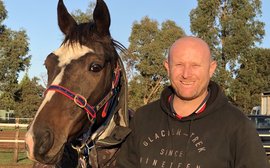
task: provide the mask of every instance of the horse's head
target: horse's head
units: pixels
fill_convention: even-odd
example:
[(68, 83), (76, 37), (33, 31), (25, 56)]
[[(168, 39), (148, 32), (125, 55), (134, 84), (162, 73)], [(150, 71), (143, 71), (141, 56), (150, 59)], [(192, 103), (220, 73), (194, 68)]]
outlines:
[(93, 20), (87, 23), (77, 24), (73, 17), (69, 14), (63, 3), (63, 0), (59, 0), (58, 5), (58, 21), (59, 27), (65, 35), (65, 39), (59, 48), (47, 56), (45, 63), (48, 75), (48, 88), (45, 94), (44, 99), (40, 106), (32, 123), (26, 135), (26, 143), (29, 158), (44, 163), (55, 163), (59, 158), (63, 151), (64, 144), (80, 134), (84, 127), (91, 125), (89, 118), (93, 119), (93, 123), (97, 125), (101, 124), (106, 118), (104, 114), (101, 114), (102, 109), (95, 108), (98, 103), (111, 91), (116, 75), (117, 63), (118, 59), (118, 55), (114, 47), (115, 43), (111, 38), (109, 30), (110, 22), (110, 17), (108, 9), (103, 0), (98, 0), (93, 14)]

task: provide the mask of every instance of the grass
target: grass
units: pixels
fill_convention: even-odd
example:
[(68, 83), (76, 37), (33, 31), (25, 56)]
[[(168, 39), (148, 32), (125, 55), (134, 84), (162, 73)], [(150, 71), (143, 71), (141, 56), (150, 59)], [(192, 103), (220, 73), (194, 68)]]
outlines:
[(16, 164), (13, 160), (14, 153), (12, 152), (14, 151), (9, 150), (9, 151), (8, 150), (4, 151), (0, 151), (0, 168), (4, 167), (4, 165), (31, 165), (34, 163), (28, 159), (26, 153), (27, 152), (19, 152), (18, 158), (18, 162)]

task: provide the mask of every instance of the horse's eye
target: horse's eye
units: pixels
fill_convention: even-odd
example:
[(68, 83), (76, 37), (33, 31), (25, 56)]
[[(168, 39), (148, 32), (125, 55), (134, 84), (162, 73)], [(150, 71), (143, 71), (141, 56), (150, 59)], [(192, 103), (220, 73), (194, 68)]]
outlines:
[(93, 72), (98, 72), (102, 70), (102, 66), (101, 65), (96, 63), (92, 63), (90, 66), (89, 70)]

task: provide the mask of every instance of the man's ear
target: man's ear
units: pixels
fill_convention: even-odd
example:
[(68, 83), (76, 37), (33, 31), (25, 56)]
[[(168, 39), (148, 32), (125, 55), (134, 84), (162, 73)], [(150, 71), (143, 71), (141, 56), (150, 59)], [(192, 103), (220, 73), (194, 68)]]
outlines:
[(167, 59), (163, 61), (163, 64), (167, 72), (168, 78), (169, 76), (169, 64), (168, 59)]
[(212, 61), (210, 64), (209, 74), (210, 78), (212, 77), (215, 71), (217, 66), (217, 62), (216, 61)]

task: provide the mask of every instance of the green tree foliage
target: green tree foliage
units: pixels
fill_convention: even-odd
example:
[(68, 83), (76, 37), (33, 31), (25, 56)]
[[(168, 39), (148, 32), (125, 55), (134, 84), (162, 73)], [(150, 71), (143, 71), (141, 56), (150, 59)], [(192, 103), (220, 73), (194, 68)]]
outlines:
[(16, 117), (26, 117), (30, 118), (34, 117), (35, 114), (38, 109), (42, 99), (42, 95), (45, 89), (41, 86), (38, 82), (39, 79), (35, 77), (31, 80), (28, 75), (27, 73), (23, 78), (20, 83), (17, 91), (16, 94), (18, 98), (16, 101), (15, 114)]
[(0, 95), (0, 109), (8, 109), (6, 110), (14, 109), (16, 98), (15, 92), (16, 92), (18, 84), (18, 80), (19, 73), (25, 70), (30, 64), (30, 56), (26, 56), (29, 50), (28, 47), (28, 38), (25, 31), (23, 30), (18, 31), (14, 31), (8, 28), (1, 23), (5, 20), (7, 16), (7, 12), (2, 1), (0, 0), (0, 90), (1, 94)]
[(207, 41), (211, 48), (213, 57), (217, 60), (219, 66), (218, 67), (214, 78), (226, 92), (227, 96), (232, 96), (229, 88), (231, 85), (232, 81), (236, 75), (234, 70), (239, 66), (239, 64), (245, 63), (248, 50), (255, 46), (256, 43), (261, 42), (264, 34), (264, 23), (258, 21), (258, 16), (261, 16), (261, 0), (206, 0), (208, 1), (198, 0), (198, 4), (197, 8), (193, 9), (190, 14), (191, 24), (191, 31), (197, 36), (202, 38)]
[(248, 53), (247, 53), (245, 57), (246, 61), (242, 63), (239, 69), (237, 69), (237, 76), (233, 82), (231, 88), (233, 91), (233, 100), (245, 113), (249, 113), (251, 111), (252, 107), (260, 105), (261, 92), (270, 90), (270, 49), (255, 48), (257, 49), (253, 49)]
[(7, 16), (7, 12), (4, 5), (2, 1), (0, 0), (0, 25), (2, 25), (2, 23), (5, 19)]
[(174, 22), (170, 20), (163, 22), (160, 26), (158, 22), (147, 17), (144, 17), (140, 22), (136, 22), (133, 24), (131, 36), (129, 38), (130, 45), (128, 49), (128, 54), (122, 57), (125, 61), (129, 79), (129, 106), (134, 109), (136, 109), (140, 106), (148, 103), (158, 98), (162, 89), (164, 85), (168, 83), (167, 74), (163, 66), (163, 62), (167, 55), (169, 46), (178, 38), (185, 35), (184, 31), (179, 27)]
[(95, 5), (95, 3), (94, 2), (90, 2), (88, 6), (88, 7), (85, 12), (82, 12), (80, 9), (76, 10), (73, 12), (71, 14), (77, 22), (78, 23), (82, 23), (89, 22), (89, 20), (93, 18), (93, 15), (92, 15)]

